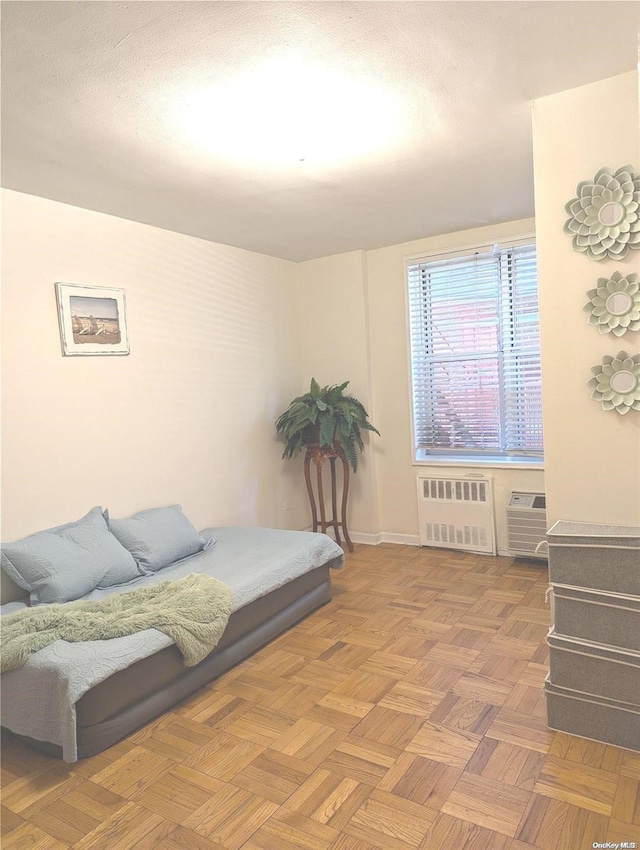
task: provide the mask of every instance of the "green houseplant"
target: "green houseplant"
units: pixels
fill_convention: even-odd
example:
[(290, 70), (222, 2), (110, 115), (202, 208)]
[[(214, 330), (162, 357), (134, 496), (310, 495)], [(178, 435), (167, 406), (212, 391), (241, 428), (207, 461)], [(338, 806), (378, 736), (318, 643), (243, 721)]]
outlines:
[(296, 456), (302, 448), (317, 447), (320, 453), (332, 454), (340, 447), (355, 473), (358, 463), (356, 447), (362, 452), (364, 448), (361, 434), (362, 430), (372, 431), (379, 435), (378, 431), (368, 420), (368, 415), (362, 403), (352, 396), (343, 394), (350, 381), (340, 384), (321, 387), (316, 380), (312, 377), (309, 392), (294, 399), (276, 421), (277, 432), (283, 435), (286, 443), (282, 458), (291, 458)]

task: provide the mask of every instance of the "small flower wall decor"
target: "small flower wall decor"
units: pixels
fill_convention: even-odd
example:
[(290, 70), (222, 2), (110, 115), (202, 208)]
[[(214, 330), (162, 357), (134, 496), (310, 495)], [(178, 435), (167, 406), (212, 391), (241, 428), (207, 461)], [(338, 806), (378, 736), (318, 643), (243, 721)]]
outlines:
[(620, 414), (627, 414), (631, 409), (640, 410), (640, 354), (630, 355), (624, 350), (620, 350), (615, 357), (608, 355), (603, 356), (601, 365), (594, 366), (591, 370), (594, 376), (587, 383), (593, 390), (591, 398), (596, 401), (600, 401), (604, 410), (615, 410)]
[(597, 278), (597, 288), (586, 291), (589, 301), (584, 305), (583, 310), (589, 313), (588, 323), (596, 326), (601, 334), (612, 333), (616, 336), (621, 336), (627, 331), (640, 331), (640, 279), (637, 273), (629, 273), (623, 276), (620, 272), (616, 272), (609, 278)]
[(623, 259), (631, 249), (640, 249), (640, 175), (636, 175), (631, 166), (627, 165), (614, 171), (606, 167), (599, 169), (592, 181), (581, 181), (577, 187), (577, 195), (564, 206), (569, 216), (564, 225), (564, 232), (572, 236), (573, 250), (586, 253), (590, 260), (599, 261), (608, 258)]

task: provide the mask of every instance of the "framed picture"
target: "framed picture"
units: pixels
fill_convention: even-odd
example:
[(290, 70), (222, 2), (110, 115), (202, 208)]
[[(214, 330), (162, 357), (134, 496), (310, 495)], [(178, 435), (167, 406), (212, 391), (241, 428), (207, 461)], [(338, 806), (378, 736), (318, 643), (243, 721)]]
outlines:
[(62, 348), (63, 355), (129, 355), (129, 344), (126, 317), (125, 292), (122, 288), (98, 287), (56, 282), (56, 288)]

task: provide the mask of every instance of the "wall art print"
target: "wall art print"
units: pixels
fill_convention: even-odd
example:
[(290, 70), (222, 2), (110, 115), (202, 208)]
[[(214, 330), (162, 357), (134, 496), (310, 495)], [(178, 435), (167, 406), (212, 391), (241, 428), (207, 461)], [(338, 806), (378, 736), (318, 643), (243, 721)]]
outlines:
[(628, 331), (640, 331), (640, 278), (638, 274), (632, 273), (623, 274), (616, 272), (608, 278), (597, 278), (597, 288), (586, 291), (589, 301), (584, 305), (583, 310), (589, 313), (588, 323), (597, 327), (601, 334), (612, 333), (616, 336), (621, 336)]
[(620, 414), (626, 414), (632, 409), (640, 412), (640, 354), (630, 355), (625, 350), (620, 350), (615, 357), (608, 355), (603, 356), (601, 364), (594, 366), (591, 370), (594, 376), (587, 383), (593, 390), (591, 398), (602, 403), (603, 410), (614, 410)]
[(126, 312), (125, 292), (123, 288), (107, 287), (98, 287), (56, 282), (56, 293), (63, 355), (129, 355), (129, 345)]
[(629, 164), (614, 171), (606, 167), (599, 169), (592, 181), (581, 181), (577, 187), (577, 195), (564, 206), (569, 216), (564, 225), (564, 232), (572, 236), (572, 245), (575, 251), (586, 253), (590, 260), (601, 261), (607, 258), (618, 260), (624, 258), (631, 249), (640, 249), (640, 178)]

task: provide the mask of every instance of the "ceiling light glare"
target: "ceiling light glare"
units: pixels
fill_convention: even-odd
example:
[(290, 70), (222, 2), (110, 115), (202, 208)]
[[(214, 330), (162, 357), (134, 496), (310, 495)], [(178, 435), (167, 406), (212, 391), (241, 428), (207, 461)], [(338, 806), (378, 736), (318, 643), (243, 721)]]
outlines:
[(358, 77), (320, 65), (289, 57), (268, 62), (207, 88), (201, 89), (189, 95), (177, 109), (175, 117), (182, 134), (203, 153), (243, 165), (258, 165), (263, 167), (322, 166), (344, 163), (389, 150), (402, 137), (403, 109), (401, 98), (375, 80)]

